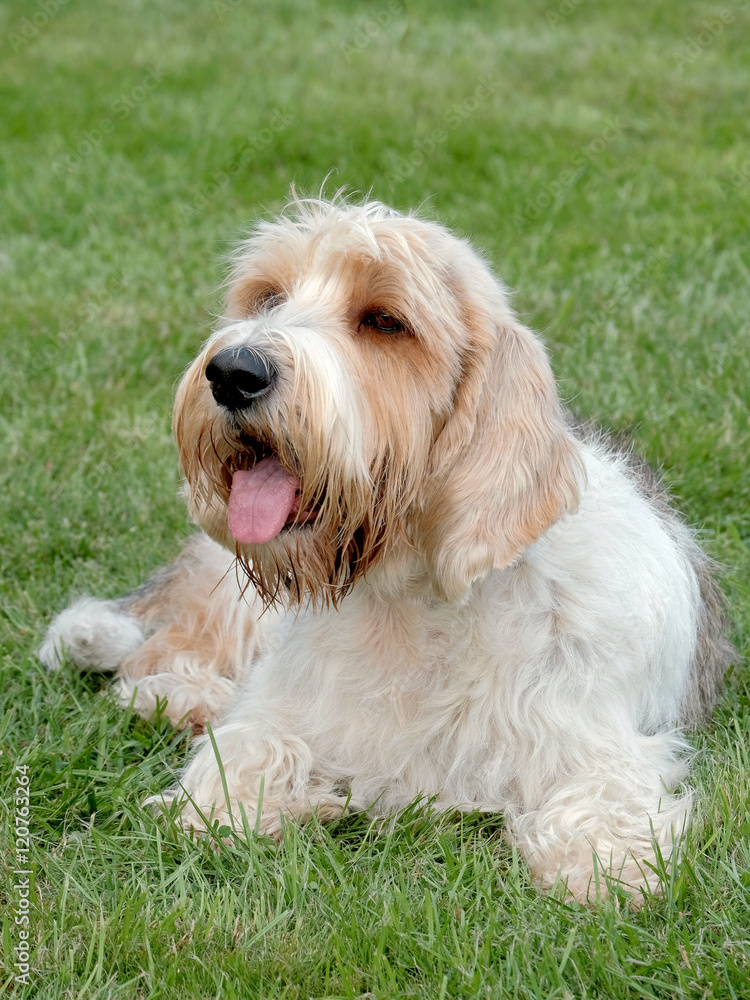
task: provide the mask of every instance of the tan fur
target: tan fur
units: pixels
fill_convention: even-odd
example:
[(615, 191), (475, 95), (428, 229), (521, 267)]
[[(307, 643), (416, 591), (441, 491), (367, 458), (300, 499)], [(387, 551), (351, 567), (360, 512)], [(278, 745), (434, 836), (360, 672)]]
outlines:
[[(411, 219), (407, 225), (372, 224), (372, 239), (348, 237), (338, 256), (330, 250), (337, 232), (320, 234), (310, 243), (274, 241), (262, 233), (236, 263), (225, 310), (228, 321), (248, 310), (262, 315), (269, 293), (277, 301), (298, 293), (320, 255), (327, 255), (327, 280), (308, 308), (326, 310), (326, 335), (366, 402), (363, 432), (367, 474), (360, 478), (343, 475), (330, 451), (320, 412), (319, 386), (279, 338), (274, 346), (283, 376), (276, 392), (286, 398), (285, 405), (244, 417), (242, 428), (220, 421), (205, 378), (205, 367), (226, 341), (215, 338), (186, 374), (176, 399), (174, 429), (189, 487), (191, 512), (211, 537), (230, 547), (225, 511), (233, 471), (256, 459), (243, 439), (243, 428), (267, 444), (303, 486), (302, 508), (321, 506), (312, 535), (276, 539), (257, 553), (236, 549), (249, 579), (268, 600), (335, 602), (395, 543), (406, 538), (424, 555), (445, 598), (457, 600), (477, 576), (508, 564), (564, 513), (575, 509), (580, 468), (563, 418), (547, 356), (535, 337), (513, 318), (494, 279), (485, 271), (477, 285), (476, 260), (471, 256), (471, 282), (462, 276), (461, 259), (452, 262), (450, 272), (436, 273), (435, 260), (442, 250), (443, 231)], [(408, 315), (414, 329), (394, 341), (358, 326), (363, 312), (383, 302), (396, 314)]]
[(128, 612), (143, 625), (146, 637), (142, 645), (124, 660), (119, 670), (119, 697), (126, 702), (135, 696), (138, 709), (154, 708), (157, 698), (166, 700), (165, 713), (175, 725), (192, 726), (194, 731), (200, 731), (207, 721), (215, 724), (228, 707), (232, 693), (255, 649), (257, 627), (253, 621), (258, 609), (238, 598), (236, 572), (230, 560), (218, 554), (203, 535), (190, 540), (179, 557), (121, 603)]
[(493, 317), (475, 308), (468, 313), (472, 340), (465, 354), (464, 367), (451, 416), (436, 443), (431, 460), (431, 475), (422, 504), (425, 513), (419, 528), (435, 578), (447, 600), (460, 600), (473, 580), (487, 572), (508, 565), (565, 513), (577, 509), (578, 483), (582, 473), (574, 442), (567, 428), (546, 353), (533, 335), (518, 324), (495, 327)]
[[(212, 741), (202, 737), (178, 784), (158, 801), (181, 800), (183, 825), (232, 824), (243, 810), (251, 826), (276, 837), (286, 818), (333, 817), (349, 806), (388, 816), (422, 796), (441, 808), (503, 812), (509, 836), (544, 887), (563, 879), (576, 899), (592, 898), (596, 871), (620, 879), (642, 894), (655, 886), (652, 869), (675, 858), (691, 809), (685, 743), (676, 726), (707, 711), (729, 658), (711, 562), (634, 456), (576, 428), (563, 411), (544, 347), (512, 312), (505, 289), (474, 250), (441, 227), (372, 203), (360, 206), (311, 200), (260, 226), (236, 255), (223, 320), (181, 381), (173, 422), (193, 516), (204, 532), (143, 590), (118, 603), (83, 597), (53, 622), (39, 656), (54, 670), (66, 653), (87, 669), (117, 670), (117, 695), (147, 716), (166, 698), (170, 718), (194, 725), (218, 722)], [(207, 378), (207, 365), (219, 352), (239, 363)]]

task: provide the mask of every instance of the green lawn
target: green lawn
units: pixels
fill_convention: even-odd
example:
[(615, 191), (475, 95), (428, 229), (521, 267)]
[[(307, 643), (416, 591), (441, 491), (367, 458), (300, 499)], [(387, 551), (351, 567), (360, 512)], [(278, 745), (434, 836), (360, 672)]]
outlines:
[[(750, 479), (750, 146), (749, 10), (747, 0), (720, 3), (577, 0), (478, 3), (210, 0), (5, 0), (0, 8), (1, 197), (0, 314), (2, 324), (0, 510), (2, 972), (0, 989), (26, 997), (291, 998), (746, 998), (750, 993)], [(639, 449), (666, 472), (690, 521), (705, 527), (706, 546), (725, 566), (733, 636), (742, 654), (712, 724), (692, 736), (699, 799), (683, 863), (660, 899), (635, 912), (624, 897), (594, 911), (538, 893), (502, 837), (501, 818), (406, 816), (386, 835), (358, 817), (327, 828), (289, 828), (281, 848), (261, 839), (220, 850), (191, 843), (138, 807), (185, 758), (186, 737), (115, 709), (100, 677), (47, 676), (33, 656), (48, 619), (78, 592), (114, 597), (174, 554), (187, 531), (169, 422), (174, 383), (205, 335), (217, 305), (223, 253), (251, 218), (279, 207), (292, 184), (316, 192), (330, 170), (329, 191), (344, 183), (403, 209), (416, 206), (475, 238), (516, 292), (516, 306), (548, 341), (563, 393), (577, 412), (634, 434)], [(25, 821), (18, 765), (28, 765), (31, 886), (26, 888), (13, 823)], [(31, 946), (30, 986), (14, 982), (14, 962), (27, 941)]]

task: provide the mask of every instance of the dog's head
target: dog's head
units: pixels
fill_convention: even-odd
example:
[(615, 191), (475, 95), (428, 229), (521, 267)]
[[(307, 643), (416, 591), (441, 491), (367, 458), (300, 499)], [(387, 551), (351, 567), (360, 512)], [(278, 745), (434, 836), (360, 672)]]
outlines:
[(260, 223), (235, 256), (224, 319), (182, 380), (175, 403), (174, 426), (194, 517), (207, 533), (236, 552), (247, 573), (266, 600), (334, 602), (361, 576), (400, 546), (428, 569), (435, 591), (449, 601), (461, 600), (475, 579), (507, 565), (577, 503), (580, 470), (576, 443), (568, 432), (545, 351), (535, 336), (516, 321), (501, 285), (471, 247), (436, 223), (401, 215), (375, 202), (361, 205), (297, 199), (276, 221)]

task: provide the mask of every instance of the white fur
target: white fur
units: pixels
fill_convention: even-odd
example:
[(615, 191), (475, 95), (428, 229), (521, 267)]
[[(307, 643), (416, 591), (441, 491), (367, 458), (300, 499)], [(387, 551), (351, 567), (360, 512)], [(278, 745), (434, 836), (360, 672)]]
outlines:
[(40, 659), (49, 671), (61, 668), (66, 653), (79, 666), (88, 670), (107, 672), (115, 670), (127, 656), (139, 648), (144, 640), (143, 630), (136, 619), (118, 609), (117, 602), (104, 601), (89, 597), (82, 597), (55, 618), (38, 653)]
[[(318, 331), (326, 325), (326, 314), (324, 303), (314, 301), (315, 286), (306, 290), (310, 301), (305, 308), (296, 302), (283, 304), (275, 310), (274, 321), (250, 321), (223, 326), (213, 334), (206, 346), (208, 353), (214, 353), (217, 347), (225, 348), (243, 346), (258, 350), (282, 372), (293, 372), (297, 383), (304, 377), (308, 391), (314, 397), (308, 401), (309, 409), (314, 411), (317, 419), (313, 432), (323, 440), (331, 462), (340, 466), (349, 477), (369, 483), (369, 473), (363, 458), (363, 434), (361, 417), (356, 398), (356, 389), (339, 355), (329, 340)], [(291, 394), (296, 396), (297, 384)]]
[[(278, 835), (283, 817), (334, 816), (347, 806), (386, 816), (423, 796), (441, 808), (505, 813), (509, 836), (525, 854), (536, 878), (549, 887), (561, 876), (578, 899), (590, 896), (596, 867), (642, 891), (656, 883), (657, 850), (669, 860), (690, 815), (691, 794), (679, 786), (686, 773), (686, 745), (677, 727), (690, 678), (702, 608), (690, 531), (643, 496), (624, 458), (592, 437), (571, 441), (581, 500), (501, 569), (491, 510), (478, 530), (470, 568), (460, 565), (462, 550), (453, 553), (460, 585), (447, 592), (418, 543), (393, 543), (337, 606), (264, 612), (241, 596), (232, 570), (235, 555), (203, 537), (187, 564), (195, 582), (195, 604), (218, 629), (218, 644), (233, 666), (231, 671), (181, 650), (148, 677), (119, 672), (119, 696), (147, 715), (164, 695), (176, 720), (198, 705), (213, 719), (223, 778), (209, 737), (202, 737), (176, 788), (163, 793), (163, 801), (181, 800), (183, 823), (201, 830), (208, 819), (239, 823), (244, 812), (252, 828)], [(318, 224), (339, 255), (354, 238), (373, 256), (379, 247), (368, 227), (392, 223), (407, 252), (413, 240), (411, 300), (423, 306), (423, 321), (446, 368), (429, 399), (408, 370), (402, 384), (416, 402), (414, 424), (391, 429), (404, 454), (425, 456), (460, 389), (472, 355), (455, 331), (459, 313), (442, 274), (460, 275), (500, 328), (515, 324), (503, 290), (469, 248), (435, 227), (395, 216), (379, 205), (360, 211), (315, 203), (301, 209), (299, 219), (261, 226), (234, 276), (239, 281), (282, 238), (307, 262), (305, 249)], [(366, 481), (368, 473), (367, 412), (344, 360), (355, 348), (335, 303), (345, 298), (318, 239), (319, 265), (272, 315), (224, 324), (205, 349), (244, 343), (265, 353), (279, 370), (283, 391), (263, 397), (262, 409), (270, 413), (278, 397), (305, 409), (294, 426), (322, 436), (328, 448), (316, 449), (348, 477)], [(55, 620), (39, 655), (50, 668), (58, 666), (63, 648), (83, 667), (112, 670), (148, 638), (135, 619), (111, 603), (83, 599)], [(529, 332), (517, 326), (517, 340), (528, 352), (519, 372), (543, 365), (544, 354)], [(222, 502), (208, 498), (202, 516), (221, 540), (227, 538)], [(518, 466), (519, 503), (535, 490), (541, 474), (536, 467)], [(447, 458), (457, 466), (466, 450), (458, 438)], [(298, 398), (283, 380), (303, 378), (306, 390)], [(492, 433), (492, 419), (477, 423), (479, 435)], [(483, 496), (493, 501), (491, 476), (486, 475)], [(544, 371), (527, 392), (540, 394)], [(252, 635), (245, 635), (249, 618), (258, 619)], [(430, 253), (442, 258), (433, 272)], [(401, 393), (398, 382), (383, 391)], [(449, 373), (460, 372), (453, 389)]]
[[(236, 702), (215, 732), (236, 820), (241, 801), (252, 826), (277, 834), (282, 814), (300, 817), (344, 806), (346, 791), (336, 800), (333, 789), (350, 788), (350, 806), (385, 815), (421, 796), (435, 797), (438, 808), (505, 812), (510, 831), (545, 884), (552, 884), (559, 869), (582, 899), (590, 890), (594, 849), (603, 869), (642, 885), (655, 861), (652, 833), (667, 857), (690, 812), (690, 794), (673, 794), (685, 772), (683, 738), (673, 729), (695, 645), (698, 598), (697, 583), (680, 549), (616, 459), (591, 445), (585, 454), (588, 484), (578, 513), (562, 520), (510, 567), (475, 584), (468, 604), (454, 607), (432, 596), (426, 574), (412, 565), (398, 601), (382, 596), (388, 565), (357, 585), (339, 609), (289, 616), (278, 648), (249, 671)], [(205, 737), (173, 795), (186, 791), (198, 806), (223, 822), (230, 820), (213, 749)], [(264, 776), (263, 813), (259, 820), (252, 811)], [(183, 818), (201, 828), (202, 819), (189, 804)]]

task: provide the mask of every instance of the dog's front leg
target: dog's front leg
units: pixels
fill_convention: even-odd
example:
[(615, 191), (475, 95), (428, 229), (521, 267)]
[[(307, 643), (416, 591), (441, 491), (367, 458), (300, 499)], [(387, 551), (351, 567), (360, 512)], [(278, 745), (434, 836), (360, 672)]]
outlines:
[(176, 800), (180, 803), (180, 821), (185, 828), (201, 832), (209, 826), (216, 828), (227, 827), (261, 833), (279, 838), (284, 818), (305, 821), (314, 813), (322, 822), (341, 814), (347, 806), (347, 798), (339, 792), (333, 779), (322, 774), (307, 743), (289, 732), (279, 719), (258, 712), (250, 719), (239, 721), (231, 718), (212, 732), (200, 738), (198, 747), (176, 786), (156, 798), (167, 803)]
[[(591, 754), (554, 781), (536, 804), (508, 814), (510, 836), (527, 858), (535, 880), (547, 889), (557, 882), (566, 884), (568, 893), (584, 903), (608, 895), (612, 879), (635, 893), (634, 903), (640, 904), (649, 893), (659, 894), (661, 863), (673, 861), (690, 813), (691, 792), (673, 792), (686, 770), (682, 757), (682, 740), (672, 732), (648, 736), (632, 733), (632, 739), (617, 745), (592, 742), (586, 749), (578, 741), (578, 749)], [(527, 783), (533, 787), (536, 776)]]

